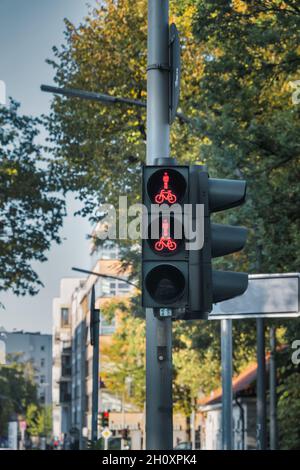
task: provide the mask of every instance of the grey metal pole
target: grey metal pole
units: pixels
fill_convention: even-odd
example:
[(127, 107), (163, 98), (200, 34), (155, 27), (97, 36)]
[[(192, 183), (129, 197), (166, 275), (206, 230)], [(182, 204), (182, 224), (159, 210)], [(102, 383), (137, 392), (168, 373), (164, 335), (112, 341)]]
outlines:
[[(170, 317), (160, 319), (155, 317), (152, 309), (146, 309), (146, 449), (163, 450), (173, 449), (172, 397), (172, 322)], [(169, 31), (168, 16), (169, 4), (168, 0), (148, 0), (148, 58), (147, 81), (147, 164), (153, 164), (156, 158), (169, 158), (169, 72), (167, 68), (169, 64)]]
[(232, 404), (233, 397), (232, 388), (232, 320), (228, 319), (221, 320), (221, 355), (222, 377), (222, 446), (223, 450), (232, 450), (233, 446), (233, 427)]
[(256, 322), (257, 334), (257, 402), (257, 450), (265, 450), (267, 445), (266, 438), (266, 376), (265, 353), (265, 327), (263, 318), (257, 318)]
[(270, 330), (270, 386), (270, 446), (270, 450), (277, 450), (277, 414), (276, 385), (276, 356), (275, 358), (276, 352), (276, 331), (275, 327), (271, 327)]
[(99, 309), (94, 309), (93, 328), (93, 364), (92, 397), (92, 442), (96, 442), (98, 438), (98, 415), (99, 393), (99, 328), (100, 314)]

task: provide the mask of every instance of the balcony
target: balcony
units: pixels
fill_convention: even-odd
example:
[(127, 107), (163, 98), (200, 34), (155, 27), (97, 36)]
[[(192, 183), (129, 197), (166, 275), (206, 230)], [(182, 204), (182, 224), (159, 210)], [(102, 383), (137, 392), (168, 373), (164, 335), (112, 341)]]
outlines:
[(61, 393), (60, 396), (60, 404), (70, 404), (71, 402), (71, 394), (69, 393)]
[(63, 404), (71, 403), (71, 390), (70, 383), (66, 382), (61, 382), (60, 385), (59, 395), (60, 403)]

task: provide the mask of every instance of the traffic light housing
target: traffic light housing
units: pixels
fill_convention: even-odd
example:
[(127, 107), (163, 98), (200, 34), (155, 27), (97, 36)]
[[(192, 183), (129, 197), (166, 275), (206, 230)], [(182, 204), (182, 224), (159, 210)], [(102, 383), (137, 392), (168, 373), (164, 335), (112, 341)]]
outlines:
[[(146, 209), (143, 222), (142, 285), (142, 306), (157, 309), (172, 309), (173, 318), (194, 319), (207, 319), (214, 303), (229, 299), (242, 294), (246, 290), (248, 283), (248, 275), (244, 273), (217, 271), (212, 270), (212, 259), (242, 250), (246, 241), (247, 230), (242, 227), (211, 223), (212, 213), (236, 207), (244, 203), (246, 192), (246, 182), (241, 180), (211, 179), (205, 167), (197, 165), (179, 167), (173, 159), (167, 159), (168, 165), (145, 166), (143, 170), (143, 203)], [(185, 225), (189, 217), (192, 229), (197, 228), (196, 232), (203, 231), (203, 242), (191, 248), (189, 228)], [(199, 212), (196, 208), (201, 207), (203, 212)]]
[(174, 161), (167, 166), (145, 166), (143, 170), (143, 203), (147, 211), (143, 223), (143, 232), (142, 295), (142, 302), (144, 307), (161, 308), (186, 308), (188, 304), (188, 262), (189, 254), (186, 249), (184, 235), (182, 214), (189, 199), (189, 166), (177, 166)]
[(103, 411), (105, 412), (101, 412), (99, 418), (98, 416), (98, 420), (100, 417), (100, 423), (102, 428), (110, 427), (109, 426), (109, 412), (107, 411)]

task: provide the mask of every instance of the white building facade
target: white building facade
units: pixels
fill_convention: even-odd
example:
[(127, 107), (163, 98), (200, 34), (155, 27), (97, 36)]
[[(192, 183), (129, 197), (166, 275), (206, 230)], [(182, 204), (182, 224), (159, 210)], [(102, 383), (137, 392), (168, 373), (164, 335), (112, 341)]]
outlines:
[(5, 361), (11, 355), (20, 362), (31, 362), (34, 370), (34, 376), (37, 387), (38, 398), (40, 403), (47, 406), (51, 405), (52, 401), (52, 336), (48, 334), (42, 334), (39, 332), (27, 332), (22, 330), (18, 331), (7, 332), (2, 329), (2, 336), (5, 337)]

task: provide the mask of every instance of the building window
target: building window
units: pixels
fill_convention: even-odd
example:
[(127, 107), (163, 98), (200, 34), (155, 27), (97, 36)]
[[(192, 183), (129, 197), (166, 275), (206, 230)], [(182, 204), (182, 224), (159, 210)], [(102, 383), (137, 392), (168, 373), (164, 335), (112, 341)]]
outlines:
[(69, 309), (67, 308), (62, 308), (61, 311), (61, 327), (64, 327), (69, 326)]
[(41, 358), (40, 365), (42, 367), (46, 366), (45, 365), (45, 359), (43, 358)]
[(100, 312), (100, 335), (111, 335), (114, 333), (115, 329), (115, 321), (114, 317), (111, 321), (107, 321), (107, 320)]
[(40, 384), (44, 384), (45, 382), (45, 377), (46, 376), (42, 375), (40, 377)]
[(129, 292), (130, 291), (130, 287), (127, 283), (123, 282), (118, 282), (118, 294), (121, 295)]
[(102, 282), (102, 296), (104, 297), (108, 297), (116, 295), (116, 284), (115, 282), (111, 282), (106, 279), (103, 279)]
[(42, 350), (40, 351), (45, 351), (45, 346), (43, 344), (40, 349)]

